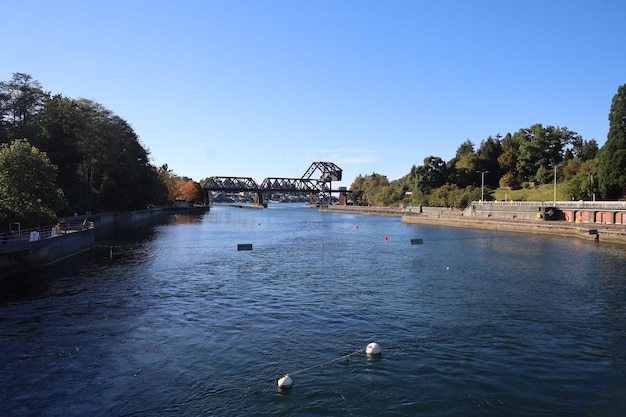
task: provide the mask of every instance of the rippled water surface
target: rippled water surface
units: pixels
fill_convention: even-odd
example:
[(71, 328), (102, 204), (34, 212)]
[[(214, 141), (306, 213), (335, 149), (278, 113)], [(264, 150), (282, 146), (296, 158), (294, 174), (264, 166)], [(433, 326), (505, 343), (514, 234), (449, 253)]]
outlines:
[[(0, 401), (3, 415), (14, 416), (268, 416), (486, 416), (626, 416), (626, 254), (623, 248), (570, 239), (401, 224), (400, 219), (327, 213), (300, 206), (276, 204), (262, 211), (217, 207), (204, 216), (180, 216), (139, 236), (121, 236), (101, 241), (93, 257), (23, 279), (28, 283), (5, 291), (0, 301)], [(368, 358), (362, 350), (372, 341), (382, 346), (382, 356)], [(291, 389), (279, 390), (275, 381), (288, 372), (295, 383)], [(252, 251), (237, 251), (237, 244), (252, 243)], [(422, 245), (410, 245), (414, 238), (423, 238)]]

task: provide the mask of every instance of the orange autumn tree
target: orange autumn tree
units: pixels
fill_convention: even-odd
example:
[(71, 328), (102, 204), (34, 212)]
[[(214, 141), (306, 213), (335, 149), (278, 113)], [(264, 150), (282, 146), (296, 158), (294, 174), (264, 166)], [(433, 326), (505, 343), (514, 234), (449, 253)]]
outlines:
[(186, 179), (175, 179), (176, 189), (176, 200), (196, 203), (200, 203), (204, 202), (204, 191), (200, 185), (200, 184), (192, 180)]

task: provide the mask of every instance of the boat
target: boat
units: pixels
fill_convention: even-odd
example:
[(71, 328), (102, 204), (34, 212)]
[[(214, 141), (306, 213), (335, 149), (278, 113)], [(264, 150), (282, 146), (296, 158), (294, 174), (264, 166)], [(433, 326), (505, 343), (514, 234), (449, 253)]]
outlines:
[(77, 222), (66, 222), (39, 228), (23, 230), (15, 227), (7, 233), (0, 236), (0, 279), (10, 277), (22, 273), (56, 264), (61, 261), (89, 250), (95, 246), (94, 223), (87, 221)]

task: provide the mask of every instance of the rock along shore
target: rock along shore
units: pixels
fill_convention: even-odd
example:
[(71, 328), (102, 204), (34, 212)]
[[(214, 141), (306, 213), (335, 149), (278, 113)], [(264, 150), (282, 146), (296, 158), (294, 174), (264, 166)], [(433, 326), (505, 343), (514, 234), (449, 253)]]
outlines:
[(577, 238), (605, 243), (612, 243), (626, 246), (626, 225), (615, 225), (591, 223), (577, 223), (562, 221), (546, 221), (542, 219), (530, 218), (513, 220), (493, 218), (488, 219), (464, 215), (463, 211), (445, 208), (424, 208), (421, 214), (413, 207), (409, 209), (394, 207), (337, 206), (330, 206), (320, 210), (326, 212), (389, 216), (401, 217), (404, 223), (429, 225), (434, 226), (470, 228), (476, 229), (550, 235)]

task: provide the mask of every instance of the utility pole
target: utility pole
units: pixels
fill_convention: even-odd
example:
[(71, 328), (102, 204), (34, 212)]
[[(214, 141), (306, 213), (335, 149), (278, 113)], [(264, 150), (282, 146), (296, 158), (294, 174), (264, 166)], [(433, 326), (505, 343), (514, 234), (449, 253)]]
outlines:
[(556, 202), (557, 184), (557, 166), (559, 165), (554, 164), (554, 191), (553, 206), (556, 207)]
[(489, 171), (476, 171), (476, 172), (481, 174), (481, 205), (484, 201), (484, 177), (486, 173), (489, 173)]

